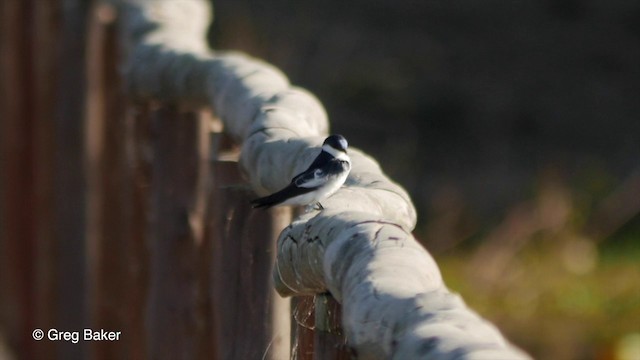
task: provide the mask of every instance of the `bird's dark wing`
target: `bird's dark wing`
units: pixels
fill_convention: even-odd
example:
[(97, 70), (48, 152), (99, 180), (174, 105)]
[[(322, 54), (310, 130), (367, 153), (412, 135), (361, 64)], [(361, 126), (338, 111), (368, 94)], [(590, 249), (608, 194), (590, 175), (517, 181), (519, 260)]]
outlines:
[(279, 204), (290, 198), (304, 194), (312, 191), (317, 188), (312, 188), (298, 187), (292, 181), (288, 186), (281, 190), (273, 194), (260, 198), (250, 201), (254, 208), (268, 208)]
[(292, 183), (297, 178), (300, 176), (310, 172), (312, 169), (321, 168), (324, 166), (322, 165), (329, 163), (334, 157), (330, 154), (322, 150), (319, 154), (309, 166), (306, 170), (301, 173), (297, 175), (293, 178)]
[(324, 162), (316, 168), (311, 167), (302, 173), (293, 178), (292, 183), (299, 187), (317, 188), (329, 182), (332, 177), (345, 171), (348, 166), (348, 162), (336, 158), (330, 157), (332, 158)]
[(328, 179), (325, 172), (323, 168), (318, 168), (316, 169), (307, 171), (296, 176), (292, 181), (292, 183), (299, 187), (315, 189), (327, 183)]

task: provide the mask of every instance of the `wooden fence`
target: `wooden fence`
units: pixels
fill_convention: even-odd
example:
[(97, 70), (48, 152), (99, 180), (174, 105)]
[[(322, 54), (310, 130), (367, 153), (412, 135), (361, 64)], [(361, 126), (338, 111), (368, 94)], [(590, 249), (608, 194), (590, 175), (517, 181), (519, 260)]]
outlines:
[[(276, 68), (241, 54), (211, 52), (203, 39), (211, 14), (207, 2), (198, 0), (112, 1), (52, 0), (3, 1), (0, 6), (0, 146), (0, 196), (0, 356), (3, 342), (18, 359), (144, 359), (277, 359), (418, 358), (519, 359), (528, 357), (506, 342), (499, 332), (472, 312), (443, 285), (436, 264), (409, 233), (415, 224), (415, 211), (405, 191), (388, 180), (372, 158), (352, 150), (354, 167), (347, 186), (327, 202), (328, 211), (301, 215), (293, 223), (291, 210), (254, 211), (248, 204), (255, 190), (262, 193), (279, 188), (310, 161), (329, 126), (323, 108), (309, 93), (292, 87)], [(122, 332), (117, 341), (82, 341), (84, 329)], [(48, 340), (50, 329), (81, 332), (79, 342)], [(45, 330), (44, 340), (34, 340), (34, 329)], [(278, 294), (297, 295), (292, 303)]]

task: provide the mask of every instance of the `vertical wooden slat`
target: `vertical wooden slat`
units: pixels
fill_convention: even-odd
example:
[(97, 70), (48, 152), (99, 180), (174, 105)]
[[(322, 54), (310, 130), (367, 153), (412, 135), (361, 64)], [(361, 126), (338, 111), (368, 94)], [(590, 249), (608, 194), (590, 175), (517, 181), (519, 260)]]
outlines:
[(127, 334), (127, 309), (126, 288), (122, 286), (122, 280), (127, 278), (128, 245), (131, 221), (131, 172), (128, 166), (126, 149), (127, 136), (125, 111), (118, 68), (119, 64), (119, 55), (117, 51), (115, 20), (115, 8), (103, 3), (94, 3), (90, 16), (87, 50), (88, 89), (87, 96), (87, 194), (87, 235), (89, 280), (88, 299), (91, 315), (91, 329), (123, 332), (118, 341), (95, 341), (89, 343), (92, 358), (97, 359), (125, 358), (130, 340)]
[(153, 160), (151, 222), (150, 237), (151, 254), (150, 265), (151, 277), (150, 282), (147, 327), (149, 356), (154, 359), (195, 358), (199, 347), (197, 341), (201, 327), (202, 309), (198, 293), (198, 254), (202, 233), (201, 217), (197, 213), (196, 199), (199, 171), (206, 171), (206, 167), (201, 166), (201, 159), (208, 156), (208, 149), (203, 147), (201, 141), (206, 141), (200, 136), (204, 128), (199, 117), (193, 113), (179, 114), (175, 108), (164, 107), (152, 114), (152, 128), (154, 147)]
[(41, 354), (50, 353), (54, 345), (45, 341), (35, 342), (30, 335), (35, 327), (46, 329), (52, 327), (55, 321), (54, 310), (55, 260), (52, 214), (53, 141), (51, 115), (53, 111), (53, 90), (56, 80), (54, 69), (58, 52), (51, 45), (57, 39), (57, 0), (38, 5), (33, 1), (20, 2), (1, 2), (0, 56), (2, 63), (0, 70), (0, 144), (0, 163), (2, 202), (0, 213), (0, 266), (0, 285), (3, 325), (8, 329), (19, 355), (24, 358), (39, 358)]
[(342, 315), (341, 306), (329, 293), (312, 296), (299, 296), (294, 298), (292, 312), (292, 327), (294, 334), (292, 341), (292, 359), (316, 360), (327, 359), (345, 360), (354, 358), (353, 350), (347, 345), (342, 329), (341, 319)]
[(0, 143), (2, 147), (1, 152), (0, 172), (2, 176), (2, 186), (1, 201), (2, 226), (0, 230), (0, 262), (3, 268), (1, 276), (3, 292), (2, 322), (8, 330), (9, 340), (21, 358), (30, 359), (35, 358), (30, 336), (34, 326), (33, 280), (33, 268), (32, 264), (35, 234), (34, 187), (34, 155), (33, 120), (34, 116), (33, 89), (33, 56), (31, 47), (33, 2), (24, 2), (5, 1), (1, 3), (3, 19), (0, 19), (1, 66), (0, 75), (1, 88)]
[(210, 225), (213, 251), (212, 282), (213, 301), (217, 350), (217, 359), (280, 359), (288, 357), (290, 336), (288, 328), (289, 316), (288, 300), (280, 298), (274, 291), (271, 276), (275, 243), (280, 230), (289, 222), (291, 214), (287, 209), (275, 209), (269, 212), (252, 210), (249, 202), (253, 195), (243, 183), (236, 162), (216, 161), (214, 165), (214, 189), (211, 202), (213, 208)]
[[(57, 327), (62, 330), (77, 331), (88, 326), (87, 318), (88, 312), (85, 299), (87, 277), (85, 236), (86, 224), (85, 134), (85, 105), (86, 83), (85, 75), (86, 53), (86, 20), (90, 2), (79, 0), (68, 0), (63, 2), (62, 10), (61, 35), (58, 51), (60, 58), (57, 70), (59, 80), (56, 90), (57, 109), (54, 115), (55, 131), (55, 138), (58, 145), (54, 161), (56, 169), (56, 175), (54, 179), (55, 226), (58, 260), (58, 281), (57, 294), (58, 314)], [(86, 357), (86, 343), (59, 342), (59, 355), (60, 359), (81, 359)]]
[[(34, 279), (35, 327), (46, 330), (57, 326), (56, 307), (56, 288), (57, 282), (56, 263), (57, 255), (53, 221), (54, 211), (54, 155), (55, 150), (54, 123), (51, 118), (55, 110), (55, 85), (58, 79), (56, 72), (58, 53), (55, 45), (59, 38), (60, 3), (56, 0), (39, 2), (34, 7), (34, 40), (31, 44), (33, 54), (38, 54), (34, 58), (34, 90), (35, 112), (33, 121), (35, 142), (34, 189), (36, 213), (35, 236), (35, 253), (33, 264), (35, 275)], [(55, 353), (55, 343), (50, 341), (32, 341), (36, 359), (48, 358)]]
[(196, 337), (197, 350), (194, 359), (216, 360), (215, 353), (215, 345), (212, 341), (214, 328), (212, 310), (212, 302), (210, 290), (211, 278), (210, 270), (212, 258), (211, 250), (212, 246), (211, 239), (208, 233), (207, 225), (211, 209), (209, 205), (212, 189), (212, 180), (211, 157), (219, 149), (210, 132), (214, 119), (209, 111), (201, 111), (199, 115), (201, 119), (200, 140), (207, 147), (201, 147), (201, 154), (199, 167), (207, 171), (199, 171), (196, 189), (196, 197), (190, 221), (197, 235), (198, 242), (196, 245), (199, 250), (197, 256), (198, 291), (196, 299), (200, 315), (198, 319), (198, 330)]
[(292, 359), (299, 360), (314, 360), (314, 349), (315, 309), (314, 296), (298, 296), (293, 298), (292, 305), (291, 327), (293, 332), (291, 348)]
[(341, 306), (329, 293), (321, 294), (315, 296), (315, 318), (314, 341), (314, 359), (348, 360), (352, 358), (352, 354), (351, 349), (347, 346), (342, 329), (341, 321), (342, 313)]
[(127, 162), (131, 168), (130, 186), (132, 190), (130, 227), (125, 252), (127, 256), (127, 273), (125, 285), (126, 297), (126, 324), (123, 328), (123, 335), (126, 339), (128, 345), (126, 358), (133, 359), (143, 359), (148, 358), (145, 319), (149, 280), (148, 230), (149, 226), (147, 213), (150, 201), (150, 188), (152, 167), (150, 129), (150, 114), (147, 106), (130, 106), (125, 117), (126, 124), (125, 131)]

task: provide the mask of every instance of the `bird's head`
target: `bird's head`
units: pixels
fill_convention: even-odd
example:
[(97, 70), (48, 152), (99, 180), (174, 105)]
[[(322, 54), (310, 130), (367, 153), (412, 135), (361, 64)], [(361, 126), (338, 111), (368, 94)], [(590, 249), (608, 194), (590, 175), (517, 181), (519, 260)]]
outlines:
[(335, 151), (346, 153), (348, 147), (348, 143), (346, 139), (341, 135), (337, 134), (333, 134), (326, 138), (322, 146), (323, 150), (332, 153), (331, 148)]

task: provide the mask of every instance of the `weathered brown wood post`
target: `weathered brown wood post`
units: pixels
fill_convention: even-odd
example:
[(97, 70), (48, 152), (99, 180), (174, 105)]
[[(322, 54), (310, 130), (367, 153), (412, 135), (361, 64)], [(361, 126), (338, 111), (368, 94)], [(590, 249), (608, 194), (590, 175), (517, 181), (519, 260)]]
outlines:
[(133, 240), (129, 236), (130, 228), (135, 225), (131, 220), (133, 216), (131, 204), (133, 194), (132, 169), (130, 165), (129, 150), (134, 139), (127, 127), (126, 104), (118, 71), (120, 59), (117, 37), (116, 13), (114, 8), (105, 4), (94, 2), (88, 14), (87, 61), (87, 117), (86, 142), (87, 164), (87, 228), (86, 233), (88, 278), (87, 299), (89, 310), (89, 322), (91, 330), (126, 331), (119, 341), (94, 341), (89, 343), (88, 355), (94, 359), (128, 358), (127, 348), (131, 346), (127, 325), (129, 304), (125, 285), (131, 279), (128, 275), (128, 255), (129, 243)]
[(205, 184), (201, 180), (207, 178), (208, 137), (205, 131), (206, 123), (193, 112), (179, 113), (175, 107), (163, 107), (152, 113), (153, 171), (151, 185), (150, 228), (149, 242), (150, 250), (150, 278), (147, 313), (148, 350), (150, 358), (197, 358), (201, 345), (198, 341), (205, 314), (201, 298), (198, 272), (200, 257), (199, 246), (204, 242), (203, 233), (204, 212), (199, 211), (198, 203), (206, 200)]
[(83, 133), (84, 125), (84, 43), (86, 7), (82, 1), (70, 1), (63, 10), (59, 1), (3, 1), (0, 5), (0, 92), (0, 140), (2, 208), (0, 212), (0, 247), (2, 315), (0, 322), (21, 358), (30, 359), (58, 353), (68, 358), (79, 358), (84, 348), (60, 345), (48, 341), (34, 342), (31, 333), (36, 328), (81, 328), (85, 322), (83, 242), (84, 232), (83, 183), (84, 171)]
[[(55, 328), (73, 332), (89, 325), (88, 319), (89, 309), (87, 304), (88, 266), (86, 257), (87, 189), (86, 175), (87, 171), (86, 132), (87, 128), (86, 103), (87, 24), (90, 4), (84, 1), (74, 0), (64, 5), (60, 2), (57, 11), (61, 11), (60, 26), (60, 36), (57, 50), (62, 56), (57, 65), (56, 107), (53, 117), (55, 126), (54, 133), (56, 148), (54, 159), (55, 164), (54, 191), (54, 231), (56, 238), (56, 264), (57, 270), (56, 301), (57, 306)], [(86, 357), (88, 343), (61, 342), (56, 344), (60, 358), (77, 359)]]
[(272, 283), (271, 274), (275, 253), (275, 244), (279, 230), (290, 222), (291, 215), (289, 209), (276, 209), (266, 212), (252, 209), (249, 202), (254, 196), (240, 175), (237, 162), (233, 161), (215, 161), (213, 165), (214, 173), (213, 190), (210, 203), (213, 209), (210, 220), (210, 234), (213, 250), (211, 274), (211, 290), (213, 299), (216, 353), (219, 359), (271, 359), (276, 360), (289, 357), (289, 302), (276, 294)]

